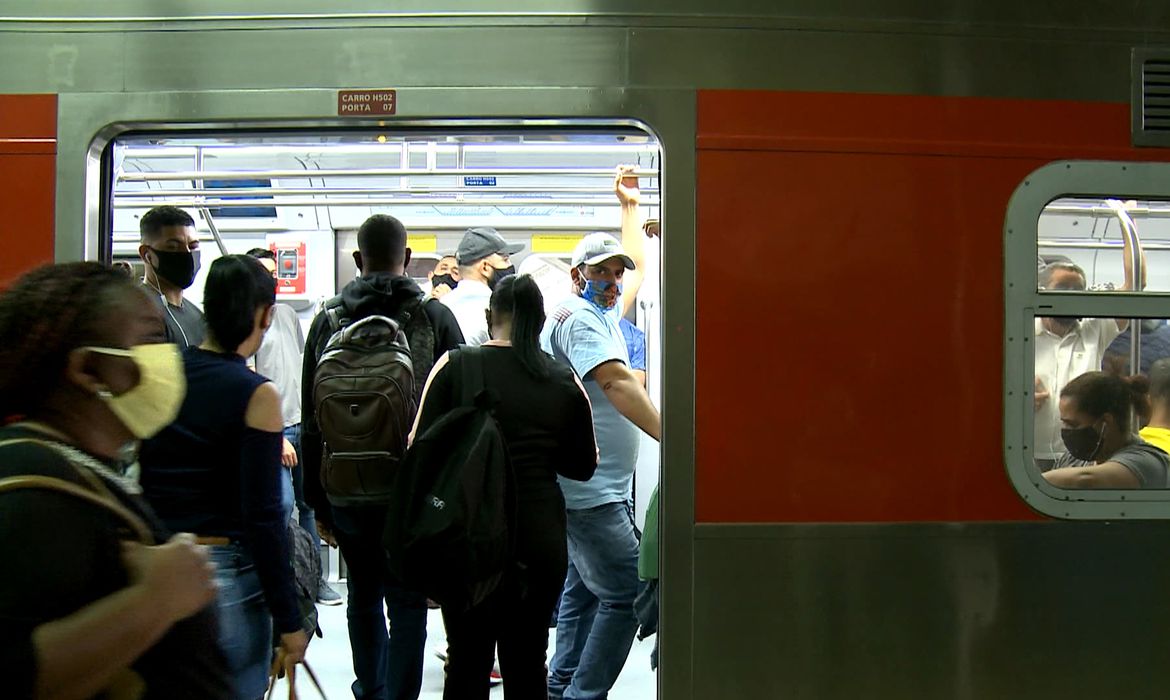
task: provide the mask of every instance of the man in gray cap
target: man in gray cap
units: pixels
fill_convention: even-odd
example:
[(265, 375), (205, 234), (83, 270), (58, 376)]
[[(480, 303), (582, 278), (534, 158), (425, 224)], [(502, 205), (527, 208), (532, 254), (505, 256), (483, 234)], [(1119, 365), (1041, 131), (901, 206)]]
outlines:
[(485, 313), (489, 306), (491, 294), (497, 284), (506, 277), (515, 274), (515, 268), (510, 261), (510, 256), (523, 250), (524, 244), (510, 244), (493, 228), (480, 227), (467, 230), (456, 251), (456, 261), (459, 267), (459, 285), (439, 300), (455, 314), (467, 345), (478, 346), (490, 339)]
[(631, 497), (632, 479), (639, 454), (639, 428), (656, 440), (660, 437), (660, 417), (639, 379), (631, 372), (627, 346), (619, 325), (624, 277), (638, 267), (617, 239), (602, 232), (584, 237), (573, 252), (571, 272), (574, 294), (552, 311), (541, 336), (543, 349), (572, 367), (584, 385), (593, 408), (593, 422), (600, 458), (594, 477), (588, 482), (559, 481), (566, 503), (569, 567), (558, 616), (556, 653), (550, 665), (549, 698), (605, 698), (627, 659), (638, 624), (632, 607), (640, 585), (637, 567), (639, 550)]

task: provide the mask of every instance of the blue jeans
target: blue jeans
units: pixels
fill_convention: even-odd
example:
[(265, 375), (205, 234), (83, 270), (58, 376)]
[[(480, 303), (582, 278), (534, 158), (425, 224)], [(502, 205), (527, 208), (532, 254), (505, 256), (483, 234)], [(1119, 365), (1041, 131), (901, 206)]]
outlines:
[(397, 587), (387, 577), (382, 539), (387, 510), (384, 506), (336, 507), (332, 508), (336, 538), (348, 569), (347, 586), (348, 590), (347, 619), (356, 680), (351, 687), (356, 700), (416, 700), (420, 694), (426, 634), (427, 611), (425, 595)]
[(293, 497), (298, 515), (298, 520), (301, 527), (311, 534), (314, 538), (318, 536), (314, 511), (305, 501), (303, 484), (304, 472), (301, 460), (302, 455), (301, 440), (302, 427), (300, 423), (286, 427), (283, 432), (285, 438), (293, 445), (297, 455), (297, 465), (291, 470)]
[(632, 505), (626, 502), (608, 504), (588, 509), (567, 511), (569, 567), (558, 615), (556, 652), (552, 661), (549, 677), (549, 697), (570, 700), (597, 700), (606, 698), (625, 664), (638, 626), (633, 607), (640, 586), (637, 569), (639, 537), (634, 524)]
[(250, 556), (242, 546), (233, 544), (209, 547), (209, 557), (216, 567), (217, 603), (219, 622), (219, 644), (226, 657), (234, 681), (237, 697), (243, 699), (262, 698), (266, 690), (273, 649), (273, 624), (257, 572)]

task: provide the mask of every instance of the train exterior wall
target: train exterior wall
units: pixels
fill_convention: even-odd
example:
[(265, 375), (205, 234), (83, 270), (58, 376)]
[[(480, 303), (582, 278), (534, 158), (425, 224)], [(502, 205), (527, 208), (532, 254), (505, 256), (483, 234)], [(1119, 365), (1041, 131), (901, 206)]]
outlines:
[[(526, 3), (476, 3), (466, 12), (385, 11), (379, 2), (253, 1), (246, 16), (226, 16), (217, 2), (189, 2), (171, 18), (144, 0), (8, 5), (0, 19), (0, 66), (0, 93), (57, 94), (55, 127), (45, 132), (58, 139), (54, 188), (44, 197), (47, 150), (28, 171), (40, 195), (16, 200), (37, 217), (18, 257), (0, 259), (0, 278), (47, 257), (75, 260), (99, 249), (85, 234), (96, 219), (93, 138), (118, 121), (228, 125), (330, 121), (338, 89), (396, 87), (401, 119), (483, 116), (637, 117), (661, 133), (665, 146), (663, 567), (662, 698), (1068, 698), (1157, 696), (1170, 622), (1163, 604), (1170, 571), (1159, 557), (1166, 529), (1159, 523), (1071, 523), (1039, 519), (1011, 489), (1002, 458), (1003, 216), (1010, 193), (1034, 168), (1060, 158), (1166, 159), (1164, 151), (1129, 147), (1130, 50), (1170, 41), (1168, 9), (1148, 3), (1096, 9), (996, 0), (989, 2), (750, 2), (567, 3), (553, 13)], [(0, 186), (15, 188), (6, 151), (0, 154)], [(5, 247), (13, 245), (10, 204), (3, 198)]]

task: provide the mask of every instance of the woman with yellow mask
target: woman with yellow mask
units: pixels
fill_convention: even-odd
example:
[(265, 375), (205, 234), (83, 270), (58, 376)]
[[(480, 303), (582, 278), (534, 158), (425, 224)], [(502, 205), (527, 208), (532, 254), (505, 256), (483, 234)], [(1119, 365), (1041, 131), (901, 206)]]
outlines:
[(139, 440), (154, 434), (173, 419), (184, 397), (182, 366), (175, 346), (159, 342), (164, 332), (161, 314), (135, 283), (120, 272), (94, 263), (78, 263), (38, 268), (0, 295), (0, 506), (0, 557), (6, 570), (0, 580), (0, 677), (4, 678), (6, 698), (233, 698), (225, 661), (216, 644), (215, 585), (207, 553), (188, 535), (172, 535), (141, 498), (141, 489), (129, 475)]

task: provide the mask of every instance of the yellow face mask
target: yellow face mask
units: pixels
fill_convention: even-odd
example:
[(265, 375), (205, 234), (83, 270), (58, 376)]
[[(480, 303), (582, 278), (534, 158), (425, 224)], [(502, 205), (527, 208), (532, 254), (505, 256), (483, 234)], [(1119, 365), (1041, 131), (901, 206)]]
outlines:
[(84, 349), (97, 353), (132, 359), (137, 367), (140, 379), (135, 387), (119, 395), (114, 395), (108, 390), (99, 390), (98, 395), (137, 439), (148, 439), (175, 420), (185, 397), (186, 383), (182, 359), (176, 346), (168, 343), (136, 345), (129, 349), (90, 347)]

